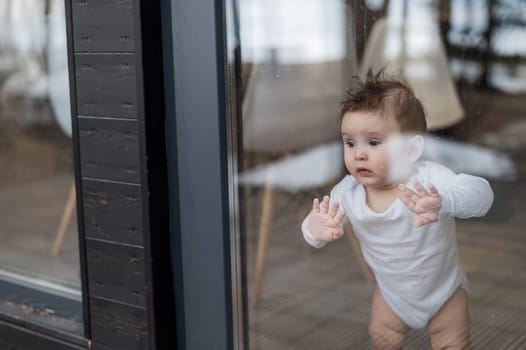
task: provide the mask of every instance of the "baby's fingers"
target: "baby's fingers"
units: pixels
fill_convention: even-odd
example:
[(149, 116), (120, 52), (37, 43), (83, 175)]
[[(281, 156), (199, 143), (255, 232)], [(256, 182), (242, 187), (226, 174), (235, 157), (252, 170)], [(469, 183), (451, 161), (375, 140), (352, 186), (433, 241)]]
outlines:
[(417, 198), (418, 200), (418, 196), (413, 192), (405, 186), (401, 184), (399, 187), (400, 192), (399, 197), (400, 199), (410, 210), (415, 211), (416, 203)]
[(428, 223), (427, 219), (421, 218), (419, 216), (419, 218), (415, 220), (414, 227), (417, 228), (418, 228), (427, 224)]
[(412, 200), (405, 196), (400, 196), (399, 198), (411, 211), (416, 212), (416, 205)]
[(398, 188), (399, 188), (400, 194), (401, 195), (414, 202), (416, 202), (421, 198), (420, 195), (415, 192), (403, 184), (400, 184)]
[(332, 238), (335, 240), (339, 238), (343, 235), (344, 232), (343, 229), (339, 228), (334, 230), (333, 229), (333, 233)]
[(419, 217), (419, 218), (415, 220), (415, 225), (414, 223), (415, 228), (418, 228), (428, 224), (432, 222), (432, 221), (427, 218), (423, 217)]
[(329, 227), (335, 228), (339, 228), (339, 226), (345, 217), (346, 213), (342, 210), (334, 215), (335, 216), (325, 221), (325, 224)]
[(338, 225), (342, 222), (345, 217), (346, 213), (344, 210), (340, 211), (335, 217), (335, 219)]
[(415, 222), (415, 227), (417, 228), (428, 224), (433, 222), (437, 221), (438, 217), (436, 214), (432, 213), (424, 213), (420, 215)]
[(317, 199), (316, 197), (313, 201), (313, 205), (312, 209), (313, 213), (319, 213), (320, 211), (320, 205), (318, 197)]
[(343, 229), (339, 228), (334, 228), (336, 229), (328, 230), (327, 231), (327, 235), (326, 240), (329, 241), (333, 241), (339, 238), (343, 235)]
[(429, 185), (430, 189), (430, 194), (433, 196), (440, 196), (439, 192), (438, 191), (434, 185), (430, 183)]
[(415, 188), (417, 192), (420, 196), (425, 196), (429, 195), (429, 193), (425, 188), (417, 179), (413, 179), (412, 181)]
[(339, 203), (335, 202), (334, 202), (330, 209), (328, 213), (330, 217), (335, 217), (335, 216), (338, 211), (339, 207)]
[(320, 206), (320, 209), (321, 213), (327, 213), (329, 209), (329, 196), (324, 196), (323, 200)]

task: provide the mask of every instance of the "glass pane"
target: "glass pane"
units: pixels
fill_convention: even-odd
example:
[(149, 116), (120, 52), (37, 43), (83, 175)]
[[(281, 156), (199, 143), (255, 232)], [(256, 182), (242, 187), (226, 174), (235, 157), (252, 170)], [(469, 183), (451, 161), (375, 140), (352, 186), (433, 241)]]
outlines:
[[(64, 1), (0, 0), (0, 214), (0, 300), (8, 312), (32, 303), (34, 298), (22, 295), (22, 289), (38, 291), (71, 299), (80, 303), (80, 272), (75, 197), (67, 57)], [(38, 306), (32, 305), (32, 313), (61, 314), (43, 301)]]
[[(242, 134), (242, 143), (231, 153), (241, 155), (242, 163), (233, 181), (240, 184), (239, 212), (241, 216), (247, 311), (245, 322), (250, 349), (367, 349), (371, 347), (369, 332), (373, 296), (378, 287), (381, 295), (374, 305), (388, 305), (374, 314), (383, 319), (393, 313), (398, 324), (411, 326), (404, 343), (407, 349), (430, 348), (430, 337), (425, 328), (443, 320), (453, 299), (470, 307), (471, 347), (479, 349), (524, 348), (526, 301), (521, 297), (526, 281), (522, 270), (526, 266), (525, 207), (522, 202), (526, 185), (525, 151), (526, 79), (526, 9), (521, 1), (406, 1), (402, 0), (382, 1), (303, 0), (297, 1), (240, 0), (239, 5), (239, 28), (241, 47), (241, 120), (234, 124), (234, 135)], [(364, 79), (369, 68), (376, 72), (385, 67), (386, 76), (405, 81), (423, 105), (427, 127), (423, 151), (411, 175), (420, 176), (423, 165), (432, 167), (425, 179), (437, 182), (440, 204), (422, 214), (397, 199), (399, 181), (418, 192), (405, 174), (404, 181), (382, 180), (390, 192), (383, 208), (374, 210), (374, 187), (369, 187), (365, 178), (344, 165), (344, 145), (342, 141), (340, 109), (348, 88), (358, 88), (358, 78)], [(344, 224), (344, 235), (318, 250), (305, 242), (300, 225), (312, 208), (313, 199), (328, 195), (343, 178), (357, 192), (336, 192), (348, 211), (371, 211), (363, 219), (348, 214), (352, 224)], [(422, 229), (432, 232), (431, 227), (445, 227), (446, 233), (423, 239), (411, 225), (397, 236), (385, 227), (386, 241), (397, 244), (378, 257), (372, 253), (378, 247), (364, 223), (369, 217), (386, 222), (389, 211), (397, 209), (405, 220), (429, 213), (436, 214)], [(491, 185), (477, 192), (470, 181), (468, 194), (452, 198), (462, 177), (457, 174), (470, 174), (469, 180), (484, 184), (483, 177)], [(424, 267), (439, 271), (430, 274), (442, 287), (433, 289), (428, 277), (421, 276)], [(445, 251), (451, 254), (455, 273), (444, 271)], [(474, 206), (488, 207), (494, 194), (491, 210), (476, 218)], [(411, 319), (421, 307), (424, 311), (418, 322)], [(451, 313), (458, 323), (467, 312)], [(420, 301), (410, 300), (421, 289)], [(441, 171), (440, 164), (458, 175)], [(419, 199), (435, 193), (417, 193)], [(465, 206), (468, 211), (464, 216), (459, 208)], [(456, 227), (449, 218), (457, 216)], [(389, 257), (404, 262), (397, 265)], [(356, 199), (344, 197), (353, 193)]]

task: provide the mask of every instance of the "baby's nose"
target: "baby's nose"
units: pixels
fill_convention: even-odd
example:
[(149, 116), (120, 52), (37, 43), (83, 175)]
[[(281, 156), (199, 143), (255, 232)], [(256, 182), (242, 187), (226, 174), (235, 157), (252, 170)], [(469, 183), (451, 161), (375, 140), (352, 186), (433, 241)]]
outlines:
[(363, 148), (361, 149), (357, 149), (355, 153), (355, 159), (358, 160), (363, 160), (367, 159), (367, 155), (364, 149)]

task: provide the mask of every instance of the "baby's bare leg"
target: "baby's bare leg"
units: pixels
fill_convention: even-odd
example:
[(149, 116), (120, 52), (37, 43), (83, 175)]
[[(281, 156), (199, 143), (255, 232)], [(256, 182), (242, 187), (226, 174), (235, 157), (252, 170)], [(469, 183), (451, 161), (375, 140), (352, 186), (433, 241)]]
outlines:
[(464, 289), (458, 288), (455, 292), (442, 307), (438, 312), (430, 321), (427, 327), (429, 334), (433, 350), (445, 349), (452, 350), (461, 350), (470, 349), (470, 331), (468, 296)]
[(376, 288), (373, 298), (371, 313), (371, 319), (369, 327), (369, 333), (371, 340), (373, 350), (389, 350), (402, 349), (403, 343), (406, 335), (410, 329), (391, 309), (387, 304), (384, 299), (378, 288)]

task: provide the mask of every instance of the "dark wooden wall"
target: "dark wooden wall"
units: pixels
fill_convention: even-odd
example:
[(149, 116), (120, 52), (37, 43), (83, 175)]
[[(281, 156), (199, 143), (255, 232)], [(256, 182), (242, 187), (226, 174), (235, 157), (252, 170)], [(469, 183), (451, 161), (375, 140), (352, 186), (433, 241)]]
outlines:
[(88, 287), (84, 302), (86, 309), (86, 335), (91, 341), (92, 349), (113, 350), (175, 349), (173, 293), (169, 245), (168, 214), (164, 133), (164, 113), (162, 55), (160, 25), (160, 0), (66, 0), (68, 21), (71, 91), (77, 159), (77, 187), (82, 254), (85, 258), (86, 279), (82, 282)]

